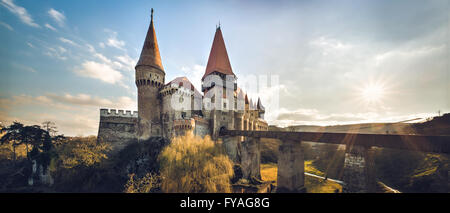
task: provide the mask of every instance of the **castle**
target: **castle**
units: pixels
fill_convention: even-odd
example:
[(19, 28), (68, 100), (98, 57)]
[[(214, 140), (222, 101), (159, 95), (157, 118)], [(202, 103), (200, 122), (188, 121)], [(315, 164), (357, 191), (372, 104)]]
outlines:
[[(178, 77), (167, 83), (165, 81), (165, 73), (160, 54), (155, 31), (152, 8), (150, 24), (139, 59), (135, 68), (135, 83), (137, 87), (138, 105), (138, 111), (129, 111), (110, 109), (100, 109), (100, 119), (98, 135), (98, 140), (114, 143), (125, 143), (131, 140), (145, 140), (151, 137), (160, 137), (169, 138), (191, 131), (196, 135), (202, 136), (209, 135), (216, 141), (221, 128), (243, 130), (267, 130), (268, 126), (264, 118), (265, 111), (260, 99), (258, 98), (257, 102), (253, 102), (242, 89), (237, 86), (237, 77), (233, 72), (228, 56), (220, 26), (216, 30), (206, 69), (202, 79), (202, 87), (200, 93), (186, 77)], [(233, 138), (234, 150), (237, 142), (245, 140), (242, 136)]]

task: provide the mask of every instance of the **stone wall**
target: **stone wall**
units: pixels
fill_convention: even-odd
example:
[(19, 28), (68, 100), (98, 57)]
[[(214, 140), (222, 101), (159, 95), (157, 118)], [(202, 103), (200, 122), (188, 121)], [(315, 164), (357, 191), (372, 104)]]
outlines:
[(195, 120), (195, 125), (194, 134), (197, 135), (201, 137), (205, 137), (206, 135), (210, 135), (209, 122), (208, 122), (205, 120)]
[(235, 163), (241, 163), (241, 146), (239, 139), (240, 139), (239, 135), (238, 137), (234, 136), (235, 137), (226, 136), (224, 137), (222, 137), (222, 144), (229, 158)]
[(375, 188), (375, 177), (373, 155), (373, 151), (369, 148), (361, 146), (351, 146), (349, 145), (346, 149), (345, 159), (344, 163), (343, 180), (344, 181), (343, 192), (348, 193), (361, 193), (374, 192)]
[(113, 149), (114, 150), (123, 148), (128, 142), (137, 138), (137, 121), (138, 119), (136, 110), (135, 112), (119, 110), (117, 111), (113, 109), (110, 110), (106, 109), (100, 109), (100, 118), (98, 136), (98, 142), (106, 142), (111, 144)]
[(260, 145), (259, 138), (257, 138), (247, 137), (244, 142), (241, 143), (241, 165), (243, 174), (243, 178), (249, 179), (254, 178), (261, 179), (260, 170)]
[(277, 187), (277, 192), (306, 192), (304, 185), (304, 155), (303, 151), (301, 147), (301, 142), (292, 140), (283, 140), (279, 148), (278, 162)]
[(160, 88), (164, 85), (165, 73), (161, 70), (152, 66), (136, 66), (136, 71), (135, 75), (136, 81), (138, 101), (138, 108), (139, 114), (137, 134), (140, 140), (145, 140), (151, 137), (158, 136), (162, 136), (162, 123), (161, 119), (162, 101), (159, 94)]

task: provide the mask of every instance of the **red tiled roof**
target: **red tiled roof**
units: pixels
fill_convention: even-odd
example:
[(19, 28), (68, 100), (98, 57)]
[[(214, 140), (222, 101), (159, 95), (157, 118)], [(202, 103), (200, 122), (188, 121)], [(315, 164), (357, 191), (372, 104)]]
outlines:
[(227, 75), (234, 75), (231, 66), (225, 45), (225, 44), (220, 27), (218, 28), (217, 28), (209, 57), (204, 76), (203, 75), (202, 80), (208, 75), (216, 71)]
[(202, 96), (201, 94), (194, 86), (189, 80), (188, 78), (183, 76), (184, 77), (178, 77), (167, 83), (166, 86), (173, 84), (174, 84), (178, 85), (195, 92), (196, 96)]
[(164, 68), (163, 68), (161, 59), (158, 45), (155, 31), (153, 21), (153, 8), (152, 11), (151, 20), (150, 24), (144, 43), (139, 60), (136, 66), (151, 66), (156, 68), (164, 72)]

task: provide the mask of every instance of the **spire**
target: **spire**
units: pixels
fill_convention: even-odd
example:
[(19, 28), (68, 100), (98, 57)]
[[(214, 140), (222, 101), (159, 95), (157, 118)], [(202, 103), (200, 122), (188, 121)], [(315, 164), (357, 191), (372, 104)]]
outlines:
[(153, 7), (151, 10), (151, 20), (150, 24), (144, 43), (139, 60), (136, 66), (136, 67), (141, 66), (151, 66), (160, 70), (164, 72), (164, 69), (162, 65), (160, 54), (153, 22)]
[(257, 109), (262, 111), (266, 110), (265, 109), (261, 102), (260, 98), (258, 96)]
[(228, 56), (221, 30), (220, 25), (219, 23), (219, 27), (216, 28), (216, 31), (212, 46), (207, 65), (205, 73), (203, 77), (202, 76), (202, 80), (208, 75), (214, 72), (215, 71), (228, 75), (232, 75), (234, 76)]

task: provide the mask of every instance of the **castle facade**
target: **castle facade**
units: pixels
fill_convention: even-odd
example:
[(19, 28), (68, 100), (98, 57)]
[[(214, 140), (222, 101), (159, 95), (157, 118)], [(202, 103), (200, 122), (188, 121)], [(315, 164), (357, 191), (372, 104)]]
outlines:
[[(205, 72), (202, 78), (202, 87), (199, 92), (186, 77), (178, 77), (168, 82), (165, 79), (165, 73), (160, 54), (155, 31), (152, 9), (151, 21), (138, 62), (135, 68), (135, 83), (137, 88), (138, 110), (133, 112), (113, 109), (100, 109), (100, 119), (98, 135), (98, 140), (114, 143), (125, 143), (131, 140), (145, 140), (151, 137), (160, 137), (169, 138), (191, 131), (196, 135), (202, 136), (209, 135), (216, 140), (221, 128), (241, 130), (267, 130), (268, 126), (264, 118), (264, 108), (259, 97), (255, 103), (247, 95), (237, 84), (237, 77), (234, 73), (231, 66), (220, 27), (217, 27)], [(235, 137), (234, 141), (242, 141), (244, 137)]]

